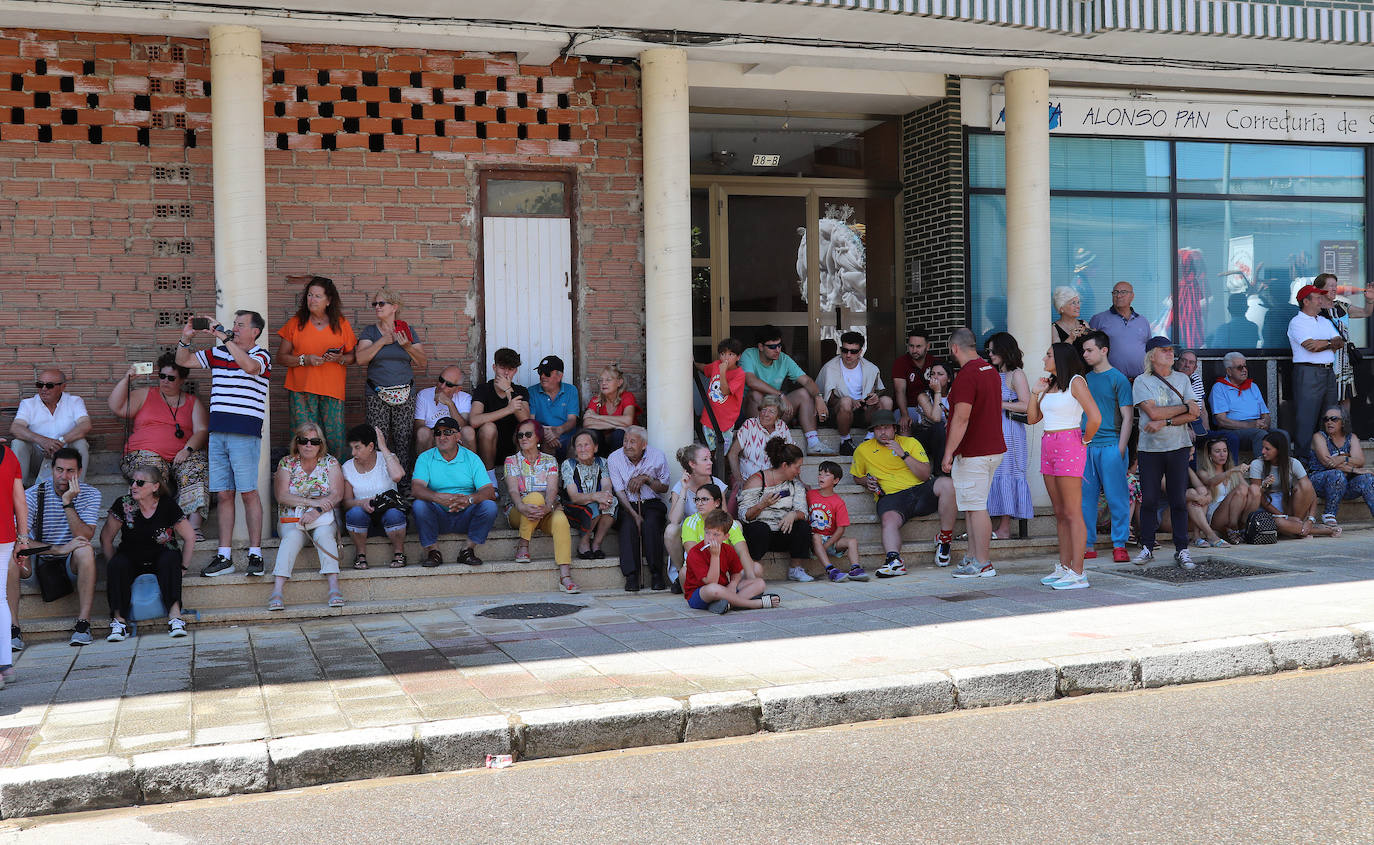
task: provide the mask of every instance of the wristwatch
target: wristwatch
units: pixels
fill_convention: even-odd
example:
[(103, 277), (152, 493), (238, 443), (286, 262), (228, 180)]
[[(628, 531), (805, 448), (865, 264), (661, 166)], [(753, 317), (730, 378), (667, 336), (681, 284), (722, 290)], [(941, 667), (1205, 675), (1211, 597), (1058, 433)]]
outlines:
[(910, 457), (910, 453), (904, 451), (902, 455), (900, 456), (902, 460), (904, 460)]
[(304, 366), (305, 364), (306, 357), (304, 354), (300, 354), (298, 360), (298, 366)]
[(71, 502), (67, 502), (63, 504), (63, 509), (76, 509), (75, 503)]

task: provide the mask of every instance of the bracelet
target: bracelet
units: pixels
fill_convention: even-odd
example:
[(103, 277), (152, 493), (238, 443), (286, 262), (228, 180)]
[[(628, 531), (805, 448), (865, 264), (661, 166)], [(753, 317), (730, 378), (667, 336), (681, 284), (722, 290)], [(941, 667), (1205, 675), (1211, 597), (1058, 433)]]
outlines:
[(304, 366), (306, 357), (303, 353), (298, 358), (298, 366)]

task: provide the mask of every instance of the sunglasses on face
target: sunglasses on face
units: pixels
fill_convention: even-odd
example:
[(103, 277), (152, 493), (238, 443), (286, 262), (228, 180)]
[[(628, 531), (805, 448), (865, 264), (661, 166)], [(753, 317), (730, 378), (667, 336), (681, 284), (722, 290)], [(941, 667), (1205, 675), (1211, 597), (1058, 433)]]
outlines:
[(34, 381), (35, 388), (40, 389), (52, 389), (65, 384), (65, 382), (54, 382)]
[(391, 304), (385, 301), (376, 301), (372, 302), (372, 307), (379, 308), (389, 304)]
[(170, 382), (178, 380), (180, 376), (177, 374), (159, 373), (159, 378), (164, 381), (168, 381)]
[(694, 497), (694, 501), (697, 503), (703, 503), (713, 501), (715, 500), (709, 496), (700, 496), (698, 497)]
[(1327, 416), (1323, 418), (1323, 422), (1342, 422), (1343, 418), (1339, 416)]
[(450, 382), (443, 378), (439, 378), (438, 381), (446, 387), (455, 388), (459, 387), (461, 383)]
[(434, 430), (434, 435), (437, 437), (452, 436), (458, 433), (456, 430), (449, 428), (442, 428)]
[(311, 445), (312, 446), (320, 446), (323, 444), (323, 440), (319, 438), (298, 438), (296, 440), (296, 444), (299, 446)]
[(782, 342), (776, 342), (774, 343), (764, 343), (763, 346), (768, 349), (772, 350), (776, 350), (782, 347)]
[(144, 479), (134, 479), (129, 483), (134, 487), (141, 488), (146, 485), (154, 482)]
[(859, 354), (863, 350), (852, 348), (842, 348), (842, 353), (848, 355), (855, 355)]
[(524, 439), (531, 438), (535, 437), (535, 432), (531, 430), (524, 430), (516, 433), (516, 439)]

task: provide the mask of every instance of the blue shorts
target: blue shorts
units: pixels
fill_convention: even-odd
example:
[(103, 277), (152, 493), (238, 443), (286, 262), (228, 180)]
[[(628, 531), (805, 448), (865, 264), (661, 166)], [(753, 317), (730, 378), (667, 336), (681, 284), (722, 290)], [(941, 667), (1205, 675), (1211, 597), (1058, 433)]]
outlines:
[(209, 487), (211, 492), (239, 491), (237, 492), (257, 491), (257, 473), (260, 456), (261, 438), (252, 435), (216, 432), (211, 432), (208, 439)]
[(700, 595), (700, 588), (698, 588), (688, 597), (687, 602), (690, 608), (701, 610), (709, 610), (709, 603), (702, 599)]

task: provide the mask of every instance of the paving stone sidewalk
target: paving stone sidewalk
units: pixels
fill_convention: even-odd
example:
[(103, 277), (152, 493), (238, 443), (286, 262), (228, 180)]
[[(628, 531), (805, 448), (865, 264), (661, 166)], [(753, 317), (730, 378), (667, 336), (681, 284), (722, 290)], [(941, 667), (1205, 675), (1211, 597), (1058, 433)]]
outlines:
[[(16, 659), (18, 679), (0, 693), (0, 765), (35, 764), (567, 706), (773, 687), (806, 682), (860, 680), (928, 670), (945, 670), (1036, 658), (1053, 659), (1252, 634), (1351, 624), (1374, 620), (1374, 556), (1367, 550), (1374, 533), (1358, 531), (1345, 536), (1210, 552), (1217, 559), (1275, 567), (1279, 574), (1179, 585), (1149, 581), (1132, 565), (1095, 560), (1089, 590), (1056, 593), (1038, 584), (1052, 560), (1024, 560), (1005, 565), (997, 578), (959, 580), (923, 562), (904, 578), (863, 583), (776, 584), (783, 608), (715, 615), (689, 610), (681, 597), (662, 593), (527, 594), (458, 600), (442, 610), (197, 630), (188, 638), (171, 640), (158, 628), (123, 643), (71, 648), (65, 641), (33, 644)], [(583, 605), (574, 615), (542, 620), (502, 621), (477, 615), (494, 606), (535, 600)]]

